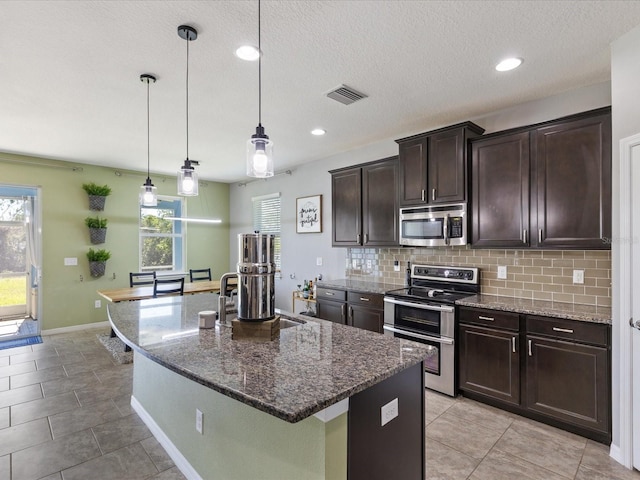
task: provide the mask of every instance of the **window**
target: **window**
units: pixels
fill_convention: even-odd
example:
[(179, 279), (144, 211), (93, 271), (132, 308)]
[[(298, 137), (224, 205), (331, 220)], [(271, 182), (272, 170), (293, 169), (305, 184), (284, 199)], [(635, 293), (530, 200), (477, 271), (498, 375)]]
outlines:
[(252, 198), (253, 206), (253, 230), (262, 233), (275, 235), (274, 244), (274, 261), (278, 272), (281, 268), (281, 238), (280, 234), (281, 226), (281, 204), (280, 193), (273, 193), (275, 194), (266, 195)]
[(183, 216), (181, 199), (172, 197), (159, 197), (157, 206), (153, 207), (140, 206), (139, 250), (140, 266), (139, 271), (176, 272), (184, 271), (184, 253), (185, 243), (183, 222), (174, 220)]

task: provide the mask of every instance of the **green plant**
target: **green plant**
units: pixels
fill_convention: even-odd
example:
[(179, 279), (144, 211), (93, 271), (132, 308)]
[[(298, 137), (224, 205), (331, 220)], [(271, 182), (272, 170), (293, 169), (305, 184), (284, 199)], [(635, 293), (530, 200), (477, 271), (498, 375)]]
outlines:
[(87, 254), (87, 257), (90, 262), (106, 262), (111, 256), (110, 252), (104, 249), (94, 250), (90, 248)]
[(82, 184), (82, 187), (88, 195), (97, 196), (103, 196), (105, 197), (111, 194), (111, 188), (107, 185), (100, 186), (92, 182), (88, 183)]
[(87, 227), (92, 228), (106, 228), (108, 220), (103, 218), (102, 220), (100, 217), (89, 217), (85, 218), (85, 223)]

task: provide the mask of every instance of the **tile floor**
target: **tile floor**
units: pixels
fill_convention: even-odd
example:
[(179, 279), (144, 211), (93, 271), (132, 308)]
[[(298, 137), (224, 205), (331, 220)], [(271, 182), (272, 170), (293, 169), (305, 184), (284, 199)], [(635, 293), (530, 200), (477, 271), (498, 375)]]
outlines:
[[(44, 344), (0, 350), (0, 480), (127, 480), (140, 479), (173, 480), (185, 478), (130, 407), (132, 365), (117, 365), (95, 337), (107, 330), (100, 328), (68, 334), (43, 337)], [(513, 479), (640, 480), (640, 473), (627, 470), (608, 457), (608, 449), (600, 444), (460, 397), (455, 399), (427, 391), (427, 479)]]

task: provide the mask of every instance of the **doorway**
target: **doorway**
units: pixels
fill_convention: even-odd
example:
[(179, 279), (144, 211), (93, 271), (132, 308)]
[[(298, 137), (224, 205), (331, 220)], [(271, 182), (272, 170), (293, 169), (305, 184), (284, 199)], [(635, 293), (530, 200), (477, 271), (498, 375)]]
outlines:
[(40, 331), (39, 317), (40, 307), (40, 262), (41, 238), (38, 187), (0, 185), (0, 342), (39, 335)]

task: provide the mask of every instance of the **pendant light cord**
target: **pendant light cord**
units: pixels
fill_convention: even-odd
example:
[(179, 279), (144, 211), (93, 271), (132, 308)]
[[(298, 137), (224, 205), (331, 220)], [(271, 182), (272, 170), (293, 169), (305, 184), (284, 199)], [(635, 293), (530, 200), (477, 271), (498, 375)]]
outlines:
[(148, 175), (147, 177), (149, 180), (150, 176), (150, 123), (149, 104), (150, 106), (149, 97), (149, 87), (150, 79), (146, 78), (147, 88), (147, 146), (148, 168)]
[(261, 59), (262, 55), (261, 46), (261, 2), (262, 1), (258, 0), (258, 50), (259, 56), (258, 60), (259, 64), (259, 125), (261, 125)]
[(190, 37), (188, 32), (186, 37), (187, 47), (187, 55), (186, 78), (186, 159), (189, 160), (189, 49)]

